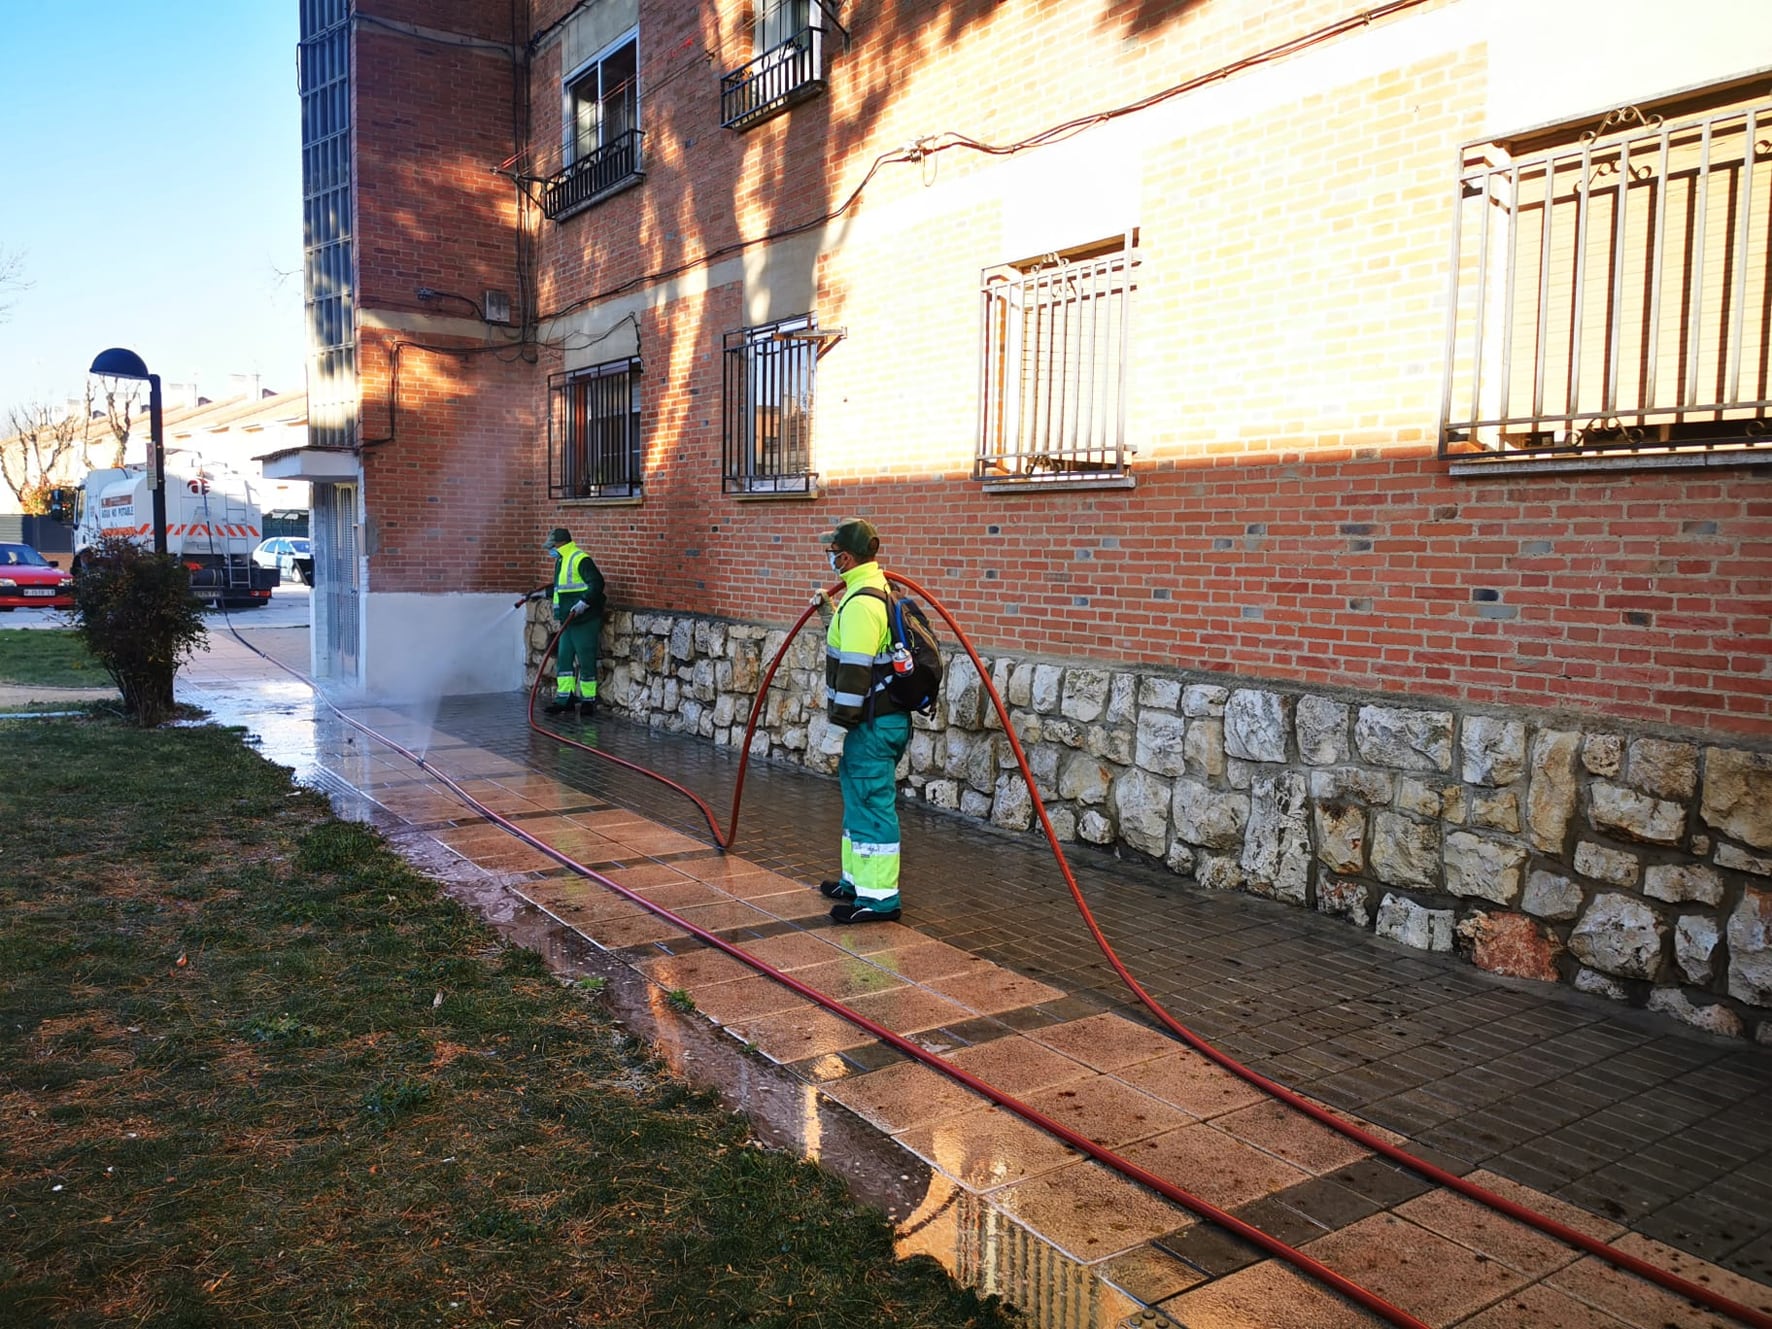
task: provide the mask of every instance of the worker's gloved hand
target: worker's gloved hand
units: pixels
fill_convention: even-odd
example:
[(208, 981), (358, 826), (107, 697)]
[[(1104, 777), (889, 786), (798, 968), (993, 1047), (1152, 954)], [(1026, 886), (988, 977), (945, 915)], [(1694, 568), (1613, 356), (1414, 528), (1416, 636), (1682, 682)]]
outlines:
[(587, 602), (581, 599), (569, 609), (567, 615), (568, 620), (578, 617), (585, 610)]
[(813, 598), (812, 603), (823, 623), (828, 626), (832, 619), (834, 610), (833, 604), (827, 591), (821, 587), (816, 592)]

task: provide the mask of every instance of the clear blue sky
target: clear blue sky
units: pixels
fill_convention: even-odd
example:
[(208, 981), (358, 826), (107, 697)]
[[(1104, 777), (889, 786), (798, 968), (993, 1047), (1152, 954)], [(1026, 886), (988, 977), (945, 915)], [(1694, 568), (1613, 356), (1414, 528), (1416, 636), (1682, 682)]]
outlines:
[(265, 387), (294, 392), (303, 389), (299, 110), (295, 66), (298, 23), (297, 0), (84, 0), (78, 5), (0, 0), (6, 79), (0, 91), (0, 253), (20, 256), (29, 289), (0, 293), (11, 308), (0, 323), (0, 422), (10, 407), (78, 395), (94, 354), (115, 344), (135, 350), (166, 383), (196, 381), (209, 396), (225, 393), (230, 373), (260, 373)]

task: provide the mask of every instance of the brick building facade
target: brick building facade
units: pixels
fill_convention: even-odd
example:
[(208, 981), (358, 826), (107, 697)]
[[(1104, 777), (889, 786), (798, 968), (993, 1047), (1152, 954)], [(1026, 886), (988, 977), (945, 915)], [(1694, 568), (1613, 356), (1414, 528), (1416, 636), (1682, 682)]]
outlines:
[[(1772, 1001), (1772, 978), (1728, 957), (1762, 945), (1772, 910), (1772, 330), (1768, 330), (1772, 15), (1756, 0), (1693, 0), (1673, 28), (1655, 0), (1402, 0), (1357, 12), (1336, 0), (957, 0), (952, 4), (640, 0), (303, 0), (314, 347), (341, 407), (327, 465), (352, 457), (356, 474), (325, 486), (336, 518), (327, 606), (338, 677), (385, 695), (518, 687), (526, 650), (508, 603), (544, 572), (543, 533), (563, 523), (599, 558), (620, 607), (617, 705), (715, 738), (719, 681), (664, 693), (673, 625), (759, 634), (791, 624), (823, 577), (815, 533), (856, 512), (877, 523), (887, 565), (928, 587), (1007, 682), (1021, 666), (1132, 681), (1119, 741), (1107, 702), (1052, 745), (1054, 794), (1071, 750), (1098, 760), (1110, 793), (1070, 811), (1069, 831), (1195, 869), (1215, 851), (1237, 859), (1223, 883), (1294, 898), (1260, 851), (1185, 840), (1181, 782), (1249, 800), (1260, 787), (1302, 837), (1297, 900), (1370, 922), (1387, 896), (1471, 925), (1473, 907), (1525, 921), (1531, 969), (1751, 1014)], [(1354, 760), (1368, 712), (1446, 737), (1445, 757), (1372, 756), (1375, 768), (1438, 781), (1432, 812), (1388, 782), (1382, 815), (1435, 828), (1432, 867), (1401, 868), (1373, 807), (1349, 850), (1310, 775)], [(1572, 736), (1565, 825), (1532, 830), (1528, 813), (1469, 819), (1497, 790), (1528, 805), (1544, 735)], [(1574, 938), (1616, 892), (1648, 912), (1655, 962), (1597, 963)], [(1168, 679), (1180, 746), (1192, 721), (1220, 724), (1218, 759), (1144, 760)], [(1637, 778), (1612, 743), (1692, 752), (1693, 779)], [(1714, 957), (1682, 968), (1671, 940), (1690, 901), (1711, 927)], [(1678, 834), (1606, 807), (1612, 788), (1678, 805)], [(1699, 895), (1643, 898), (1647, 868), (1709, 873)], [(1297, 716), (1344, 706), (1343, 739), (1310, 751)], [(1572, 884), (1556, 914), (1522, 904), (1533, 871)], [(777, 752), (816, 764), (821, 742), (779, 715)], [(1003, 823), (995, 776), (953, 804)], [(1632, 857), (1609, 876), (1577, 867), (1583, 843)], [(1125, 780), (1155, 782), (1160, 826), (1122, 797)], [(1454, 889), (1495, 872), (1488, 842), (1504, 846), (1509, 891)], [(1509, 727), (1501, 766), (1468, 755), (1495, 723)], [(1448, 836), (1479, 840), (1476, 867), (1446, 866)], [(313, 154), (348, 143), (348, 188)], [(1706, 792), (1709, 767), (1733, 772), (1730, 795)]]

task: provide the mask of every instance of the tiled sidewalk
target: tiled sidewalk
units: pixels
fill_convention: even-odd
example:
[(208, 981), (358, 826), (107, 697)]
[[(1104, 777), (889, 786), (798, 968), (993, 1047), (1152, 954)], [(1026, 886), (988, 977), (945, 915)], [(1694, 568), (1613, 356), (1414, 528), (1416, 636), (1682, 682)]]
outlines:
[[(528, 832), (1207, 1199), (1319, 1257), (1436, 1326), (1704, 1325), (1729, 1323), (1418, 1179), (1279, 1106), (1148, 1026), (1090, 944), (1043, 845), (907, 808), (907, 924), (834, 930), (815, 891), (837, 839), (835, 787), (794, 768), (752, 768), (734, 855), (713, 851), (694, 807), (663, 788), (528, 732), (519, 696), (448, 701), (434, 720), (404, 711), (360, 712), (359, 719), (413, 747)], [(1410, 1137), (1410, 1147), (1479, 1180), (1772, 1311), (1772, 1291), (1693, 1258), (1705, 1255), (1764, 1282), (1772, 1208), (1772, 1053), (1695, 1035), (1573, 992), (1490, 978), (1446, 957), (1422, 956), (1282, 905), (1188, 890), (1173, 879), (1095, 856), (1078, 865), (1091, 906), (1139, 980), (1183, 1021), (1277, 1080)], [(1148, 1307), (1188, 1326), (1373, 1324), (1378, 1321), (766, 978), (471, 816), (405, 759), (372, 753), (229, 641), (187, 673), (215, 710), (258, 731), (269, 755), (336, 789), (348, 786), (514, 886), (772, 1059), (894, 1136), (935, 1170), (922, 1206), (902, 1223), (905, 1250), (924, 1250), (1051, 1323), (1110, 1324)], [(724, 816), (737, 759), (703, 745), (611, 722), (584, 726), (585, 738), (692, 786)]]

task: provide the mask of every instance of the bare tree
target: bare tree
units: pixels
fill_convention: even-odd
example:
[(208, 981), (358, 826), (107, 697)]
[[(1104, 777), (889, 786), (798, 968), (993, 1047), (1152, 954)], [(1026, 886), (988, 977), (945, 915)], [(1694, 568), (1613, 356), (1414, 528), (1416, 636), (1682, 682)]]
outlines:
[(15, 252), (0, 249), (0, 322), (6, 321), (10, 316), (13, 298), (16, 293), (29, 287), (30, 283), (24, 277), (24, 268), (22, 256)]
[(8, 437), (0, 440), (0, 476), (27, 515), (40, 515), (48, 511), (48, 490), (58, 482), (73, 478), (72, 472), (85, 466), (90, 409), (81, 414), (61, 413), (38, 403), (8, 410)]
[[(104, 427), (102, 431), (112, 446), (112, 454), (106, 465), (121, 468), (135, 418), (141, 406), (144, 384), (139, 380), (129, 380), (107, 377), (102, 380)], [(96, 413), (92, 407), (92, 389), (89, 382), (87, 390), (88, 408), (85, 415), (92, 422)], [(99, 440), (95, 438), (89, 441), (95, 447)]]

